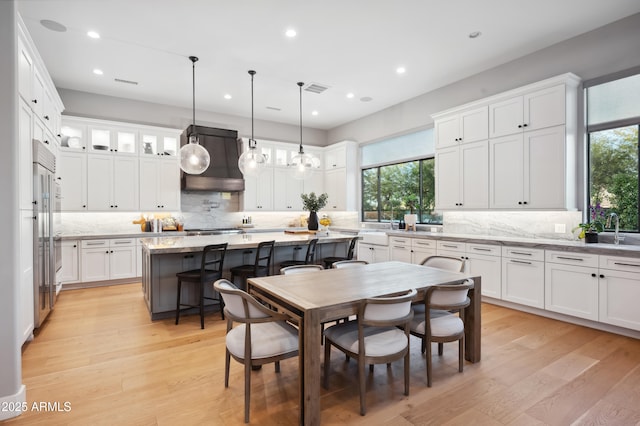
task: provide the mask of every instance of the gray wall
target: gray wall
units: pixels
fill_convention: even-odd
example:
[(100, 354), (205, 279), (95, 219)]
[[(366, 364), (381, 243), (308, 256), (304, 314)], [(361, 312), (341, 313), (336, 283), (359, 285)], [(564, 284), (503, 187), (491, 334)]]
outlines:
[(404, 133), (412, 130), (431, 126), (433, 122), (430, 115), (456, 106), (567, 72), (572, 72), (585, 80), (640, 65), (640, 14), (636, 14), (595, 30), (557, 44), (534, 53), (425, 94), (366, 117), (329, 130), (327, 137), (328, 144), (344, 140), (352, 140), (362, 143)]
[[(158, 104), (65, 89), (57, 89), (65, 106), (64, 115), (70, 115), (175, 128), (184, 130), (192, 121), (192, 110), (184, 108)], [(196, 124), (205, 126), (237, 130), (242, 137), (251, 137), (251, 121), (247, 118), (203, 111), (198, 111), (196, 107)], [(276, 141), (299, 143), (300, 139), (300, 127), (268, 121), (255, 120), (255, 138)], [(326, 131), (304, 127), (303, 134), (303, 145), (309, 145), (326, 146)]]
[[(18, 163), (17, 80), (17, 44), (14, 1), (0, 1), (0, 49), (3, 59), (0, 63), (0, 123), (0, 151), (0, 197), (3, 201), (0, 205), (0, 214), (3, 226), (3, 235), (0, 247), (0, 325), (0, 388), (0, 401), (15, 401), (21, 390), (21, 348), (19, 344), (18, 330), (20, 302), (19, 266), (18, 249), (19, 215), (17, 167)], [(0, 414), (0, 420), (10, 414), (3, 410)]]

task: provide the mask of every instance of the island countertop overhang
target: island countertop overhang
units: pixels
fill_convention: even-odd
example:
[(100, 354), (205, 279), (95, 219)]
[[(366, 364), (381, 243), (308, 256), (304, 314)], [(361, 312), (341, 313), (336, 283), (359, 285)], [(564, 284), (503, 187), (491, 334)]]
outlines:
[[(140, 240), (144, 250), (148, 251), (151, 254), (160, 254), (189, 253), (201, 251), (206, 245), (228, 243), (228, 250), (249, 249), (256, 248), (260, 242), (275, 240), (277, 246), (294, 246), (307, 244), (309, 240), (317, 237), (312, 234), (288, 234), (281, 232), (269, 232), (267, 233), (229, 234), (222, 235), (200, 236), (176, 236), (143, 238)], [(318, 237), (318, 244), (345, 242), (351, 240), (354, 236), (349, 234), (337, 233), (332, 232), (327, 236)]]

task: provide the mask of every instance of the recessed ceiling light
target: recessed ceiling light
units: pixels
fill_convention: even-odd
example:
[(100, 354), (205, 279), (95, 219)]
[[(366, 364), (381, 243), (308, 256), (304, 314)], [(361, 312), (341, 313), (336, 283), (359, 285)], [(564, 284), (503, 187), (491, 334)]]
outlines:
[(397, 68), (396, 69), (396, 73), (399, 74), (404, 74), (406, 71), (405, 67), (401, 66)]
[(312, 115), (315, 116), (317, 116), (319, 114), (318, 111), (314, 110), (313, 112), (312, 110)]
[(474, 39), (480, 36), (482, 33), (478, 31), (473, 31), (475, 32), (471, 32), (468, 36), (469, 38)]
[(40, 23), (41, 25), (50, 30), (58, 32), (65, 32), (68, 30), (65, 26), (58, 22), (51, 20), (41, 20)]
[(226, 100), (232, 99), (232, 96), (229, 94), (225, 94), (224, 97), (224, 99), (228, 99)]
[(350, 93), (352, 92), (348, 93), (347, 93), (346, 97), (350, 99), (354, 98), (355, 94), (354, 96), (354, 93)]
[(360, 98), (360, 101), (363, 102), (369, 102), (373, 100), (372, 97), (367, 96), (365, 97)]
[(295, 29), (294, 29), (291, 28), (286, 30), (285, 35), (290, 38), (296, 37), (297, 33)]
[(98, 39), (100, 38), (100, 34), (95, 31), (88, 31), (87, 34), (87, 36), (94, 39)]
[(103, 75), (103, 71), (101, 69), (97, 69), (97, 68), (93, 70), (93, 73), (97, 75)]

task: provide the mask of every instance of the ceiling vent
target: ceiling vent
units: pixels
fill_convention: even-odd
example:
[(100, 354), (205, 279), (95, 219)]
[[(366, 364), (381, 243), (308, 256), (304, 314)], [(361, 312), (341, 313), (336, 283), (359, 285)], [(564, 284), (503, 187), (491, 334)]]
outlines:
[(323, 92), (329, 88), (329, 86), (324, 85), (317, 83), (311, 83), (304, 88), (305, 91), (314, 93), (319, 94), (323, 93)]

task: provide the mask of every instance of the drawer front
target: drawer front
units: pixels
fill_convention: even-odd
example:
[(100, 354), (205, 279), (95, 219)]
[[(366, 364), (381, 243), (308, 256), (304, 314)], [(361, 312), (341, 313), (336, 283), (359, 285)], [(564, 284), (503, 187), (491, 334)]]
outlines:
[(545, 253), (545, 261), (549, 263), (590, 267), (598, 267), (598, 255), (592, 254), (547, 250)]
[(394, 237), (390, 237), (390, 245), (400, 246), (409, 248), (410, 246), (410, 238)]
[(412, 248), (417, 249), (431, 249), (435, 250), (437, 246), (436, 244), (436, 240), (413, 238), (411, 242), (411, 244)]
[(441, 241), (437, 241), (437, 248), (438, 252), (443, 251), (453, 251), (463, 253), (465, 253), (466, 247), (465, 243), (463, 242)]
[(544, 261), (544, 249), (534, 249), (522, 247), (512, 247), (506, 246), (502, 248), (502, 256), (504, 257), (518, 259), (537, 261)]
[(501, 256), (501, 246), (497, 245), (482, 244), (474, 243), (466, 243), (466, 253), (472, 254), (476, 254), (494, 256)]
[(136, 244), (136, 238), (120, 238), (116, 239), (111, 239), (110, 242), (110, 246), (111, 248), (120, 247), (124, 247), (135, 246)]
[(631, 258), (611, 256), (601, 255), (599, 257), (599, 269), (606, 269), (622, 271), (640, 273), (640, 259), (636, 258)]
[(86, 248), (92, 248), (109, 247), (109, 240), (105, 239), (103, 240), (82, 240), (81, 243), (81, 248), (85, 249)]

